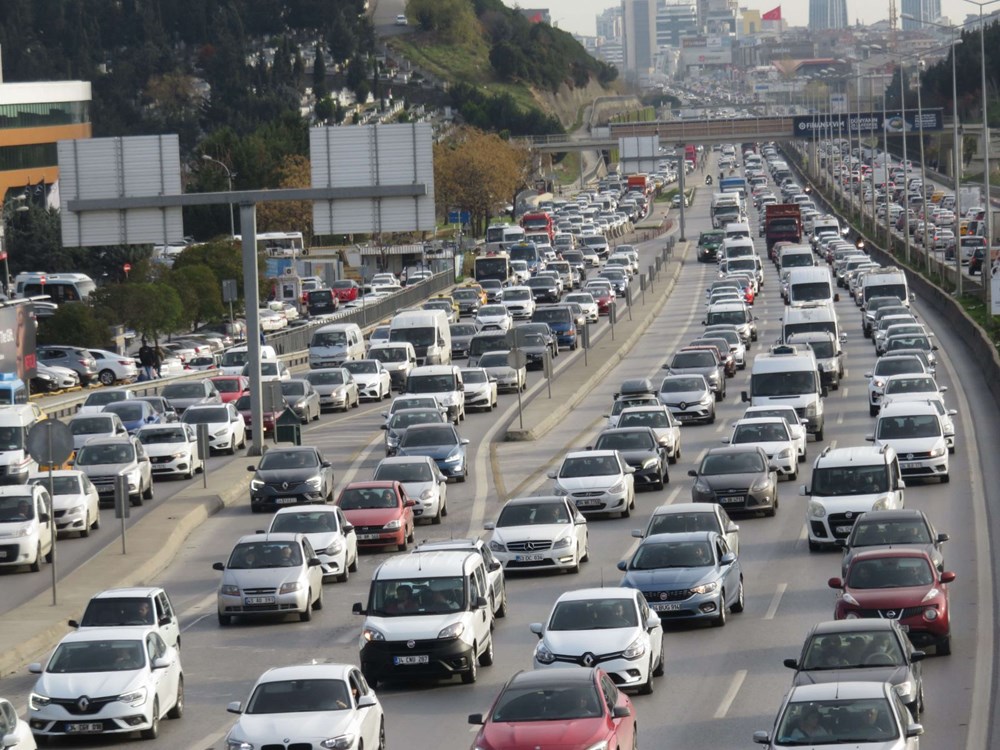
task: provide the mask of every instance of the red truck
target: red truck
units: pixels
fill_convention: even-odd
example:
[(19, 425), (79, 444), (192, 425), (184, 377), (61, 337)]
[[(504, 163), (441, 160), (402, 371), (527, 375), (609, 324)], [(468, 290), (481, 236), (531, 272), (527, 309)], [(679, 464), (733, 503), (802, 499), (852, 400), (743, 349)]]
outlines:
[(627, 177), (627, 190), (631, 190), (635, 189), (641, 191), (644, 195), (648, 195), (652, 189), (652, 182), (646, 174), (634, 174)]
[(526, 233), (546, 233), (549, 237), (550, 243), (554, 241), (555, 228), (554, 223), (550, 214), (546, 212), (531, 212), (523, 214), (520, 224)]
[(764, 223), (764, 232), (768, 254), (776, 242), (785, 241), (796, 243), (802, 242), (802, 228), (801, 211), (798, 204), (771, 204), (766, 207)]

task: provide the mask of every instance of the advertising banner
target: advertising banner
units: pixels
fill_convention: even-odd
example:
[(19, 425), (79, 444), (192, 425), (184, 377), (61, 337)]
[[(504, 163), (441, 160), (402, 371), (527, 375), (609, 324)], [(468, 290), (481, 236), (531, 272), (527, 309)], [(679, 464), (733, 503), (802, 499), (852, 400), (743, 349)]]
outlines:
[(884, 115), (880, 112), (844, 113), (821, 113), (815, 116), (797, 116), (793, 118), (794, 137), (810, 137), (816, 132), (829, 136), (830, 132), (857, 133), (859, 129), (863, 133), (880, 133), (884, 130), (891, 134), (918, 133), (922, 125), (924, 131), (939, 131), (943, 129), (943, 113), (941, 109), (924, 109), (918, 115), (918, 110), (910, 110), (903, 112), (889, 112)]
[(17, 304), (0, 307), (0, 372), (15, 375), (26, 383), (35, 375), (36, 370), (35, 321), (31, 304)]

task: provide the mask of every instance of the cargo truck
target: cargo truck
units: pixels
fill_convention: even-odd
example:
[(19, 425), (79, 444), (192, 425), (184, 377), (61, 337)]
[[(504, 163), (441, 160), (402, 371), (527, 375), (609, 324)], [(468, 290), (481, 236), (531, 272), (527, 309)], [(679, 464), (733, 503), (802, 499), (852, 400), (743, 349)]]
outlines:
[(771, 249), (776, 242), (783, 241), (799, 244), (802, 238), (802, 229), (801, 210), (798, 204), (772, 204), (765, 207), (764, 232), (766, 240), (766, 246), (769, 256)]

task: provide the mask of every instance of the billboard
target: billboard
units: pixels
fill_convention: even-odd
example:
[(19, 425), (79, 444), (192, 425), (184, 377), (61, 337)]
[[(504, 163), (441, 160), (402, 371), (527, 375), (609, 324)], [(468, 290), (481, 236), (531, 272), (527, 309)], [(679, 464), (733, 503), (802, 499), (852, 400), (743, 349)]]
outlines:
[(36, 374), (36, 346), (35, 342), (36, 324), (32, 304), (17, 304), (0, 306), (0, 373), (15, 375), (26, 383)]
[(943, 129), (943, 114), (941, 109), (923, 109), (918, 116), (918, 110), (910, 110), (903, 112), (889, 112), (884, 115), (880, 112), (841, 114), (820, 114), (816, 116), (797, 116), (793, 118), (793, 137), (811, 137), (813, 133), (826, 134), (832, 132), (847, 132), (880, 133), (884, 130), (891, 134), (918, 133), (922, 125), (923, 131), (939, 131)]

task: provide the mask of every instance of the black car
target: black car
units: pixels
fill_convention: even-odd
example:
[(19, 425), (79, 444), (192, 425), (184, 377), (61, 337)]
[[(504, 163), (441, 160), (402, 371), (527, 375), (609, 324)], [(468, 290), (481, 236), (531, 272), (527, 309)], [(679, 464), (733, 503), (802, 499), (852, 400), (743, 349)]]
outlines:
[(179, 419), (178, 414), (169, 401), (161, 396), (142, 396), (135, 399), (148, 402), (153, 408), (156, 413), (160, 416), (161, 422), (177, 422)]
[(560, 296), (557, 281), (552, 277), (533, 277), (527, 281), (526, 286), (530, 287), (532, 291), (533, 297), (536, 302), (547, 302), (556, 303), (560, 301)]
[(842, 576), (845, 576), (850, 562), (857, 553), (873, 547), (909, 545), (918, 546), (926, 552), (939, 571), (944, 571), (942, 545), (950, 539), (948, 533), (938, 533), (927, 517), (921, 510), (907, 508), (863, 513), (857, 519), (849, 536), (845, 539), (837, 540), (837, 544), (845, 550), (842, 565)]
[(688, 475), (696, 479), (691, 491), (693, 502), (717, 502), (731, 514), (738, 512), (760, 512), (773, 517), (776, 513), (779, 501), (777, 467), (769, 461), (768, 456), (759, 445), (738, 445), (712, 448), (703, 456), (698, 469), (689, 470)]
[(254, 513), (297, 504), (324, 503), (333, 501), (334, 481), (334, 471), (330, 462), (326, 461), (315, 447), (309, 446), (273, 447), (265, 453), (257, 466), (249, 466), (248, 471), (255, 472), (250, 484), (251, 508)]
[(540, 369), (544, 368), (544, 361), (549, 345), (546, 340), (541, 334), (535, 333), (529, 333), (520, 338), (518, 343), (518, 347), (524, 354), (526, 358), (526, 367), (529, 369), (535, 368)]
[(72, 370), (78, 374), (81, 386), (86, 386), (93, 382), (97, 379), (98, 373), (95, 359), (86, 349), (70, 346), (47, 345), (36, 347), (36, 357), (38, 361), (46, 365), (64, 367)]
[(921, 662), (925, 656), (924, 652), (914, 648), (897, 620), (865, 618), (829, 621), (814, 625), (806, 637), (799, 659), (784, 659), (784, 666), (796, 670), (792, 686), (846, 681), (851, 682), (886, 682), (892, 684), (916, 721), (924, 707)]
[(522, 337), (531, 334), (537, 334), (542, 336), (550, 350), (550, 356), (553, 358), (557, 357), (559, 352), (559, 346), (557, 336), (548, 323), (544, 322), (529, 322), (520, 324), (515, 327), (516, 335), (516, 341), (520, 342)]
[(667, 464), (668, 458), (665, 447), (660, 444), (655, 432), (649, 426), (606, 429), (600, 433), (594, 446), (593, 450), (617, 450), (628, 465), (635, 469), (634, 476), (636, 487), (643, 486), (655, 489), (662, 489), (669, 480)]

